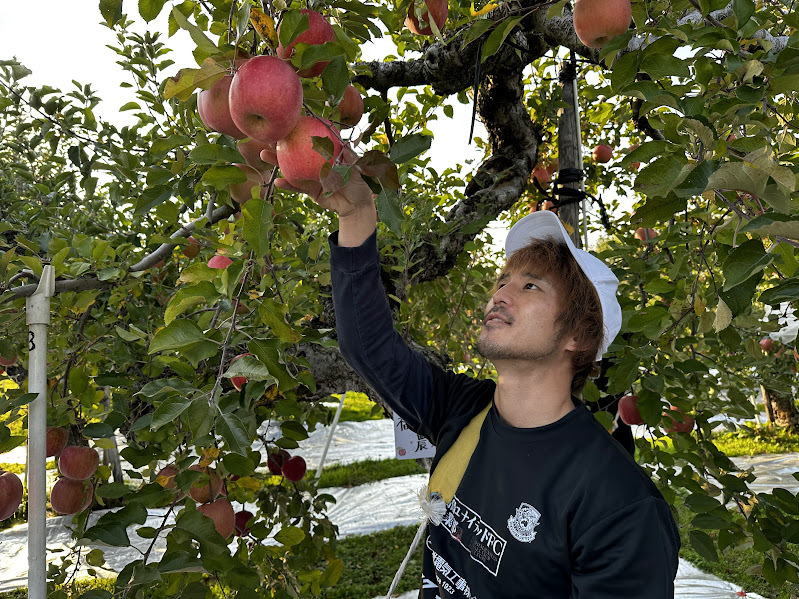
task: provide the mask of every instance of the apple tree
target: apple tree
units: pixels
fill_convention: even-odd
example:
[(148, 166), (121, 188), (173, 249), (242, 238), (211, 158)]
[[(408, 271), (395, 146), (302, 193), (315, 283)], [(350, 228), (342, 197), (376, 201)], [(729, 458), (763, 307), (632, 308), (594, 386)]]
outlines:
[[(74, 443), (110, 449), (117, 430), (124, 438), (125, 481), (111, 481), (109, 467), (96, 473), (95, 506), (123, 506), (92, 521), (88, 509), (76, 515), (76, 537), (139, 550), (117, 577), (118, 592), (142, 594), (154, 585), (204, 594), (207, 575), (238, 595), (311, 596), (335, 582), (342, 567), (335, 555), (335, 529), (325, 515), (330, 498), (277, 463), (330, 414), (318, 401), (346, 389), (371, 392), (346, 366), (337, 350), (325, 240), (336, 219), (294, 188), (321, 195), (339, 188), (357, 167), (368, 176), (378, 205), (384, 279), (400, 331), (432, 360), (482, 376), (492, 376), (470, 343), (498, 261), (486, 228), (491, 221), (510, 222), (531, 209), (551, 207), (576, 229), (574, 197), (562, 189), (583, 180), (598, 252), (618, 274), (624, 322), (604, 364), (606, 386), (587, 385), (584, 400), (634, 393), (648, 433), (637, 442), (641, 462), (673, 505), (686, 505), (695, 516), (688, 525), (691, 545), (708, 560), (732, 546), (750, 544), (763, 553), (762, 575), (775, 586), (799, 581), (789, 544), (799, 541), (797, 495), (781, 489), (755, 495), (747, 488), (754, 475), (742, 471), (710, 441), (711, 417), (753, 417), (751, 398), (764, 381), (759, 339), (778, 328), (778, 317), (798, 296), (795, 101), (799, 78), (797, 18), (789, 3), (709, 0), (663, 3), (578, 1), (493, 3), (317, 2), (305, 5), (244, 0), (187, 0), (170, 8), (168, 32), (135, 33), (131, 19), (152, 22), (165, 8), (164, 0), (101, 0), (100, 15), (117, 34), (116, 51), (137, 99), (121, 108), (135, 115), (136, 125), (120, 126), (94, 117), (98, 96), (85, 84), (67, 92), (24, 86), (24, 65), (2, 62), (0, 185), (2, 294), (0, 355), (22, 359), (8, 374), (25, 379), (24, 302), (45, 262), (56, 268), (49, 424), (71, 426)], [(475, 140), (485, 156), (472, 170), (456, 163), (440, 172), (429, 165), (432, 140), (429, 122), (452, 116), (453, 102), (472, 103), (488, 137)], [(583, 173), (564, 168), (562, 118), (571, 76), (577, 76)], [(272, 85), (286, 91), (264, 104), (261, 78), (235, 78), (279, 58), (282, 71)], [(103, 568), (102, 550), (77, 551), (51, 572), (54, 583), (69, 581), (79, 560)], [(229, 501), (254, 513), (247, 532), (228, 548)], [(191, 36), (196, 64), (175, 64), (169, 59), (168, 36)], [(247, 122), (302, 118), (303, 132), (265, 132)], [(5, 398), (6, 424), (25, 417), (20, 390)], [(367, 44), (379, 38), (393, 48), (382, 60), (364, 60)], [(796, 382), (787, 362), (774, 378), (788, 394)], [(23, 442), (2, 425), (0, 450)], [(692, 432), (677, 432), (674, 421), (695, 421)], [(292, 170), (303, 161), (315, 164), (312, 175)], [(624, 211), (617, 196), (634, 197), (633, 211)], [(145, 523), (154, 511), (163, 516), (157, 527)], [(613, 415), (599, 410), (597, 417), (610, 426)], [(635, 238), (638, 227), (658, 234)]]

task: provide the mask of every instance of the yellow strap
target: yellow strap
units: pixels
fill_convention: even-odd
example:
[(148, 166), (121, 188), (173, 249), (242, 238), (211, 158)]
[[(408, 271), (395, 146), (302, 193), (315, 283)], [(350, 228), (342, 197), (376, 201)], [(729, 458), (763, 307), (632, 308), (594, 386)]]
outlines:
[(462, 430), (455, 442), (445, 454), (438, 463), (430, 478), (429, 485), (430, 492), (438, 492), (446, 503), (451, 502), (462, 479), (469, 462), (478, 442), (481, 427), (492, 404), (490, 401), (487, 406), (471, 420), (469, 424)]

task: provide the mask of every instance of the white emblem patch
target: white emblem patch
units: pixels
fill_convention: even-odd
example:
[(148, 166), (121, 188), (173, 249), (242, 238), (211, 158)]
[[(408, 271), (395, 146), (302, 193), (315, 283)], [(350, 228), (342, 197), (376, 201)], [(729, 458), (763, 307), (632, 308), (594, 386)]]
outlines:
[(516, 510), (516, 514), (508, 518), (508, 528), (512, 536), (518, 541), (528, 543), (534, 540), (536, 536), (535, 528), (539, 524), (541, 515), (540, 512), (531, 505), (523, 502)]

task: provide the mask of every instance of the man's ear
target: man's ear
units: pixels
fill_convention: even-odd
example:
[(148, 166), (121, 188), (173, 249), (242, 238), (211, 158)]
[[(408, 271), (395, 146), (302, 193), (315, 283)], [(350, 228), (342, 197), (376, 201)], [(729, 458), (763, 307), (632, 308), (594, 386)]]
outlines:
[(565, 338), (565, 342), (563, 348), (568, 351), (574, 352), (580, 349), (580, 345), (578, 342), (576, 334), (568, 334)]

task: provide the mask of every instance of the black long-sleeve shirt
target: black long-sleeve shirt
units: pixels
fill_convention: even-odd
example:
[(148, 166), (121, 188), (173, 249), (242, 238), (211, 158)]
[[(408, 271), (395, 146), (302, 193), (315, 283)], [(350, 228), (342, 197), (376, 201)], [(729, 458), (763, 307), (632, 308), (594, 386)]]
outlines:
[[(425, 540), (421, 599), (523, 599), (572, 599), (673, 598), (680, 540), (670, 509), (653, 482), (622, 447), (608, 434), (578, 399), (573, 410), (555, 423), (535, 428), (515, 428), (504, 423), (493, 405), (482, 426), (479, 440), (460, 485), (440, 526), (430, 526)], [(395, 329), (381, 279), (375, 233), (359, 248), (338, 247), (336, 232), (330, 238), (333, 291), (340, 348), (347, 361), (413, 429), (430, 439), (437, 449), (432, 468), (456, 440), (462, 428), (493, 398), (495, 383), (441, 370), (407, 345)]]

